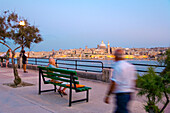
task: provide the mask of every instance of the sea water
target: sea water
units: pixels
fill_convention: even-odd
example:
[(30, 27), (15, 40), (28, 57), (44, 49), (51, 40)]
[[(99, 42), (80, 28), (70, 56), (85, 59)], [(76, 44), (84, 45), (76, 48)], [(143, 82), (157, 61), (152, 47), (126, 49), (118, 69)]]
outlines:
[[(102, 64), (101, 63), (89, 62), (77, 62), (77, 65), (82, 65), (81, 66), (77, 66), (77, 68), (77, 69), (82, 70), (92, 70), (101, 71), (102, 73), (102, 68), (90, 67), (83, 66), (84, 65), (93, 66), (97, 66), (102, 67)], [(125, 60), (128, 62), (134, 64), (139, 64), (152, 65), (159, 65), (159, 63), (157, 61), (153, 60)], [(37, 65), (47, 66), (48, 64), (48, 59), (41, 59), (29, 58), (28, 60), (28, 64)], [(109, 68), (113, 68), (114, 70), (114, 62), (115, 64), (114, 60), (89, 60), (83, 59), (79, 61), (99, 61), (103, 63), (103, 67), (106, 68), (106, 67)], [(76, 67), (73, 65), (71, 64), (75, 64), (75, 61), (69, 61), (57, 60), (57, 63), (62, 63), (64, 64), (59, 64), (59, 68), (64, 67), (70, 68), (74, 68), (75, 69)], [(140, 70), (147, 71), (149, 66), (147, 66), (135, 65), (136, 70)], [(163, 67), (156, 67), (154, 66), (155, 72), (160, 72), (165, 68)], [(137, 72), (141, 75), (145, 73), (142, 72)], [(65, 65), (65, 63), (69, 64), (70, 65)], [(76, 60), (75, 58), (74, 60)]]

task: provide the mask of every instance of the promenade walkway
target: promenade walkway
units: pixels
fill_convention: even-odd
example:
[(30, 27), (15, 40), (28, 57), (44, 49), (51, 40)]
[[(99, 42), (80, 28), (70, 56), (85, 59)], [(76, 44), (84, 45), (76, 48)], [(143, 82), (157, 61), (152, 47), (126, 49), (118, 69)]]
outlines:
[[(38, 95), (38, 71), (32, 70), (28, 70), (28, 73), (23, 73), (23, 69), (18, 69), (20, 77), (21, 77), (24, 82), (26, 82), (34, 84), (33, 86), (20, 87), (16, 88), (12, 88), (2, 84), (7, 83), (11, 83), (14, 79), (13, 72), (12, 68), (0, 68), (0, 113), (112, 113), (113, 110), (115, 105), (113, 104), (114, 100), (113, 96), (110, 96), (111, 100), (110, 104), (105, 104), (103, 101), (104, 96), (106, 92), (108, 85), (108, 83), (101, 82), (97, 81), (84, 79), (80, 78), (80, 83), (81, 83), (93, 88), (90, 91), (90, 98), (88, 103), (84, 102), (76, 103), (71, 106), (73, 107), (68, 107), (68, 96), (64, 96), (63, 98), (57, 93), (53, 92), (49, 92), (43, 93), (40, 95)], [(145, 113), (143, 106), (144, 101), (142, 101), (142, 98), (136, 97), (134, 94), (133, 100), (130, 104), (130, 111), (133, 113)], [(73, 99), (80, 98), (84, 97), (84, 93), (76, 93), (78, 94), (73, 94)], [(53, 86), (49, 85), (46, 85), (42, 87), (45, 88), (49, 88)], [(165, 113), (168, 113), (169, 108), (165, 110)], [(68, 93), (68, 89), (66, 92)]]

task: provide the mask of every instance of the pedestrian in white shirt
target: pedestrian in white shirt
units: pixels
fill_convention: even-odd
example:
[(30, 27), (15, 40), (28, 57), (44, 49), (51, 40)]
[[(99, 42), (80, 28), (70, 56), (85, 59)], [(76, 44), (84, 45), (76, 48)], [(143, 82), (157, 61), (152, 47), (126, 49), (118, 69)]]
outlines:
[(131, 95), (134, 91), (134, 89), (136, 82), (136, 74), (135, 67), (131, 64), (124, 60), (123, 56), (124, 52), (122, 49), (117, 49), (115, 52), (115, 61), (116, 61), (114, 65), (114, 70), (112, 74), (111, 81), (109, 88), (106, 94), (106, 96), (104, 102), (108, 104), (109, 104), (109, 98), (110, 94), (114, 93), (116, 96), (116, 103), (117, 107), (115, 111), (115, 113), (128, 113), (127, 105), (131, 99)]

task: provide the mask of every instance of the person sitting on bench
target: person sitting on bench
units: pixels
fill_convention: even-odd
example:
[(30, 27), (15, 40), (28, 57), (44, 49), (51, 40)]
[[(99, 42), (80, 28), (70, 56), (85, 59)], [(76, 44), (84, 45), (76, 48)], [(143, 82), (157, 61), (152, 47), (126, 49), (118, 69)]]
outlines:
[[(55, 65), (55, 61), (52, 57), (51, 59), (50, 57), (48, 67), (52, 68), (58, 68), (58, 64), (57, 67)], [(66, 88), (61, 89), (63, 88), (61, 87), (59, 87), (58, 91), (61, 95), (62, 92), (63, 95), (67, 95), (66, 91), (65, 93)], [(63, 82), (65, 83), (61, 83), (64, 84), (69, 84), (67, 83)], [(55, 82), (55, 80), (51, 80), (54, 82)]]

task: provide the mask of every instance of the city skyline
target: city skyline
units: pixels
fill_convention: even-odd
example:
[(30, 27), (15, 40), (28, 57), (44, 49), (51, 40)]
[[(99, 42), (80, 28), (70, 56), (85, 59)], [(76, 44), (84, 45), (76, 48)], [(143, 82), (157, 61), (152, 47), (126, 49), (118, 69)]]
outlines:
[[(122, 49), (124, 52), (124, 58), (127, 59), (147, 59), (153, 60), (157, 59), (160, 55), (164, 54), (168, 48), (169, 47), (164, 47), (146, 48), (128, 48), (114, 47), (110, 47), (110, 46), (109, 42), (106, 46), (102, 40), (101, 44), (98, 44), (96, 48), (88, 48), (87, 46), (83, 49), (84, 48), (73, 49), (69, 49), (61, 50), (63, 49), (48, 51), (41, 51), (37, 52), (33, 51), (28, 51), (25, 53), (29, 54), (29, 57), (36, 58), (34, 57), (43, 58), (48, 58), (52, 56), (52, 57), (57, 58), (71, 58), (76, 59), (74, 58), (81, 59), (113, 59), (114, 57), (114, 53), (116, 49)], [(19, 57), (20, 53), (21, 52), (16, 52), (16, 53), (15, 57)], [(0, 55), (4, 53), (0, 52)]]
[[(11, 0), (0, 0), (0, 7), (1, 15), (5, 10), (14, 11), (19, 15), (27, 19), (31, 24), (37, 26), (40, 30), (40, 32), (44, 41), (38, 44), (32, 45), (30, 51), (47, 51), (63, 49), (85, 48), (86, 45), (90, 48), (96, 48), (96, 44), (100, 44), (102, 40), (106, 43), (109, 41), (111, 47), (136, 48), (141, 48), (164, 47), (170, 47), (170, 0), (149, 0), (137, 0), (139, 1), (131, 0), (119, 0), (121, 1), (111, 0), (106, 1), (98, 0), (92, 0), (81, 1), (77, 0), (71, 1), (67, 0), (61, 1), (56, 0), (48, 1), (47, 0), (41, 1), (40, 0), (34, 1), (33, 0), (27, 1), (23, 1), (19, 0), (15, 1)], [(6, 51), (6, 47), (1, 47), (0, 51)], [(12, 46), (14, 45), (10, 42), (9, 42)]]

